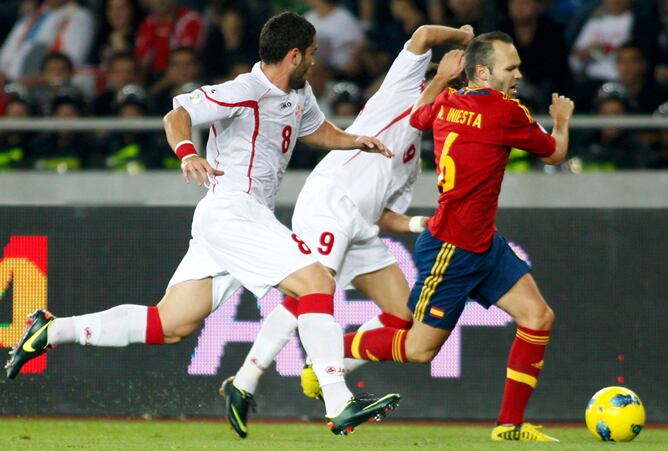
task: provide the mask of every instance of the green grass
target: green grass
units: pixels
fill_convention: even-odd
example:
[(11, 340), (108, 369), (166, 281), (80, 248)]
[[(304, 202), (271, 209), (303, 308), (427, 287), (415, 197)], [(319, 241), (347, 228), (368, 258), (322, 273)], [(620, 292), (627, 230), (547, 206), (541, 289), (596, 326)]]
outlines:
[(635, 441), (627, 443), (605, 443), (596, 441), (584, 427), (549, 427), (549, 433), (561, 439), (561, 443), (496, 443), (489, 440), (490, 426), (424, 425), (391, 422), (365, 425), (348, 437), (336, 437), (329, 432), (324, 424), (308, 423), (250, 423), (250, 436), (245, 441), (237, 438), (226, 423), (218, 422), (175, 421), (70, 420), (50, 419), (13, 419), (1, 418), (0, 423), (0, 449), (5, 450), (244, 450), (278, 451), (285, 450), (328, 450), (332, 449), (359, 450), (512, 450), (520, 449), (581, 450), (668, 450), (668, 428), (646, 428)]

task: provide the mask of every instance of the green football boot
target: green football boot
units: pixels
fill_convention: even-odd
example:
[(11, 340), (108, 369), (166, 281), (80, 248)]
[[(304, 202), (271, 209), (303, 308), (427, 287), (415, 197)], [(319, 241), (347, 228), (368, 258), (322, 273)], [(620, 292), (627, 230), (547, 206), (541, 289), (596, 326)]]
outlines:
[(40, 309), (31, 314), (26, 322), (27, 326), (23, 336), (16, 346), (9, 353), (10, 357), (5, 366), (7, 377), (9, 379), (14, 379), (25, 364), (32, 359), (46, 352), (51, 346), (48, 341), (48, 328), (56, 318), (50, 312)]
[(249, 408), (255, 412), (255, 402), (252, 394), (238, 388), (233, 384), (234, 376), (231, 376), (223, 382), (219, 392), (226, 400), (226, 416), (231, 426), (238, 435), (242, 438), (246, 438), (248, 434), (247, 420)]
[(346, 435), (353, 432), (356, 426), (368, 420), (377, 421), (381, 421), (389, 411), (393, 410), (397, 407), (400, 400), (400, 395), (396, 394), (388, 394), (380, 398), (369, 395), (363, 395), (359, 394), (352, 397), (344, 407), (339, 414), (333, 417), (326, 417), (330, 430), (337, 435)]

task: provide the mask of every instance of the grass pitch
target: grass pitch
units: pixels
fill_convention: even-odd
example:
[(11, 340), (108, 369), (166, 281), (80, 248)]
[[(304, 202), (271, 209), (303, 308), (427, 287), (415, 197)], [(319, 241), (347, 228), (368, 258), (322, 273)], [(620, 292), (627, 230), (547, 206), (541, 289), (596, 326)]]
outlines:
[(427, 425), (388, 422), (362, 425), (349, 437), (338, 437), (331, 434), (324, 424), (308, 423), (250, 423), (250, 436), (244, 440), (238, 439), (225, 422), (115, 420), (97, 419), (84, 420), (15, 418), (0, 418), (0, 448), (4, 451), (15, 450), (244, 450), (280, 451), (345, 449), (350, 450), (506, 450), (526, 449), (593, 450), (629, 449), (638, 450), (668, 450), (668, 429), (647, 427), (632, 443), (605, 443), (596, 441), (584, 427), (565, 427), (551, 426), (545, 430), (560, 439), (561, 443), (495, 443), (488, 438), (492, 426), (478, 426), (445, 424), (441, 425)]

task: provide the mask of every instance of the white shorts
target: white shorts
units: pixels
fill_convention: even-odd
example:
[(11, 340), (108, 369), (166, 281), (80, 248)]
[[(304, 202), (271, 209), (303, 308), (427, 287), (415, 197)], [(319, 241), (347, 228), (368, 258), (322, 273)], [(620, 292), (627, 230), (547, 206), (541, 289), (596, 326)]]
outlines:
[(278, 221), (271, 210), (253, 199), (250, 195), (240, 192), (225, 192), (213, 194), (209, 192), (198, 204), (195, 210), (192, 226), (192, 237), (189, 248), (170, 281), (168, 287), (187, 280), (197, 280), (213, 276), (213, 311), (242, 285), (259, 298), (291, 274), (317, 261), (313, 254), (305, 253), (301, 249), (306, 249), (293, 235), (292, 231)]
[(351, 282), (355, 277), (381, 269), (396, 263), (396, 259), (378, 236), (379, 230), (378, 226), (370, 223), (360, 215), (356, 205), (341, 190), (325, 177), (311, 176), (307, 180), (298, 197), (293, 214), (292, 221), (293, 231), (309, 245), (316, 257), (323, 265), (336, 271), (336, 279), (343, 289), (349, 288)]

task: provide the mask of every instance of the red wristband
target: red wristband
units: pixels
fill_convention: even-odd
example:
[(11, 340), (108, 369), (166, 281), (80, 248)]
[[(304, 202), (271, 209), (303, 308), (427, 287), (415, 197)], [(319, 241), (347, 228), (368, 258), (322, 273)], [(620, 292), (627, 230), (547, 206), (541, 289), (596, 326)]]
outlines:
[(181, 161), (185, 157), (189, 155), (198, 155), (198, 154), (192, 142), (188, 141), (183, 141), (176, 145), (175, 152), (177, 156)]

